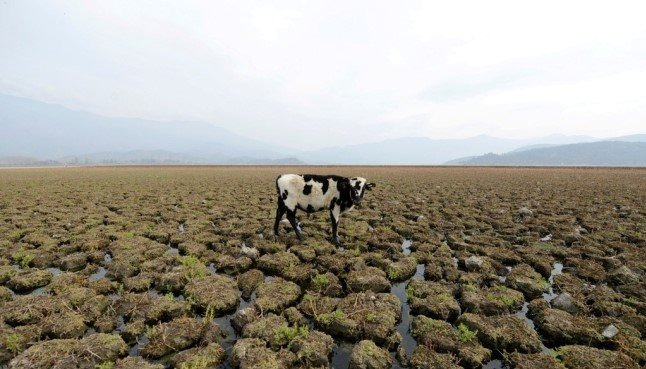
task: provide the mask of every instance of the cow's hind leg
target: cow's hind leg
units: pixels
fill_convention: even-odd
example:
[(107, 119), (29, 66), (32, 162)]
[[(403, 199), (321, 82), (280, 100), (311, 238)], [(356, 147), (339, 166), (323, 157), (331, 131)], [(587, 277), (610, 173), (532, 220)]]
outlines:
[(276, 212), (276, 216), (274, 226), (274, 236), (277, 236), (279, 232), (279, 228), (280, 222), (287, 209), (281, 197), (279, 197), (278, 200)]
[(292, 210), (288, 209), (286, 210), (287, 214), (287, 218), (289, 221), (296, 234), (299, 239), (302, 239), (302, 235), (300, 229), (296, 220), (296, 209)]

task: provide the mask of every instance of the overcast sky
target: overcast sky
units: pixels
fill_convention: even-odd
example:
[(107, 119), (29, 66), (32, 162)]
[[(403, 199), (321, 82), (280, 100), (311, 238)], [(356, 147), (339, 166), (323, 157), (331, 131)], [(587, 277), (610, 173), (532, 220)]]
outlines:
[(385, 1), (161, 1), (157, 0), (61, 1), (0, 0), (0, 93), (18, 95), (106, 115), (171, 120), (204, 120), (250, 137), (297, 148), (318, 147), (410, 136), (457, 138), (485, 134), (502, 137), (523, 138), (558, 133), (603, 137), (646, 132), (646, 1), (632, 1)]

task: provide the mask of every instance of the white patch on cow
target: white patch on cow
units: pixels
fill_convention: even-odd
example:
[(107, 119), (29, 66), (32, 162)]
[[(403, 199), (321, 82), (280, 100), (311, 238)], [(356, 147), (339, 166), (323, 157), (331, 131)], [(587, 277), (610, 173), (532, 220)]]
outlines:
[[(332, 214), (336, 223), (338, 224), (339, 223), (340, 213), (340, 206), (335, 206), (333, 210), (332, 209)], [(350, 210), (348, 209), (347, 209), (345, 210)]]

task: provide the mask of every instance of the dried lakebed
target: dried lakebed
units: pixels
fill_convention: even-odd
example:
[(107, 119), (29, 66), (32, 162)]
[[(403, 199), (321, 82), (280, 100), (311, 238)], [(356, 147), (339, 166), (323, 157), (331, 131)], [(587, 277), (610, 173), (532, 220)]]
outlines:
[(326, 215), (300, 215), (307, 238), (300, 243), (286, 226), (276, 240), (270, 234), (274, 207), (273, 178), (283, 171), (309, 171), (313, 168), (147, 168), (23, 169), (0, 172), (0, 367), (5, 368), (319, 368), (638, 368), (646, 364), (644, 267), (646, 170), (571, 169), (387, 168), (336, 168), (343, 175), (361, 175), (379, 183), (360, 209), (343, 218), (340, 229), (345, 245), (340, 249), (330, 243)]

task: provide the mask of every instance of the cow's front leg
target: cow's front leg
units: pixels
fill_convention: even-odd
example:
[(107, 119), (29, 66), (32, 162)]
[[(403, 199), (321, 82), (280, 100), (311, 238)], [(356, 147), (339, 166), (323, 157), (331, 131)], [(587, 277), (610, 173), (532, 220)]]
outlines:
[(334, 242), (338, 247), (342, 247), (343, 246), (341, 242), (340, 241), (338, 234), (338, 225), (340, 213), (340, 210), (338, 206), (336, 206), (330, 209), (330, 219), (332, 227), (332, 237)]
[(302, 236), (300, 228), (296, 220), (296, 209), (292, 210), (288, 209), (287, 212), (287, 217), (299, 240), (302, 239)]

